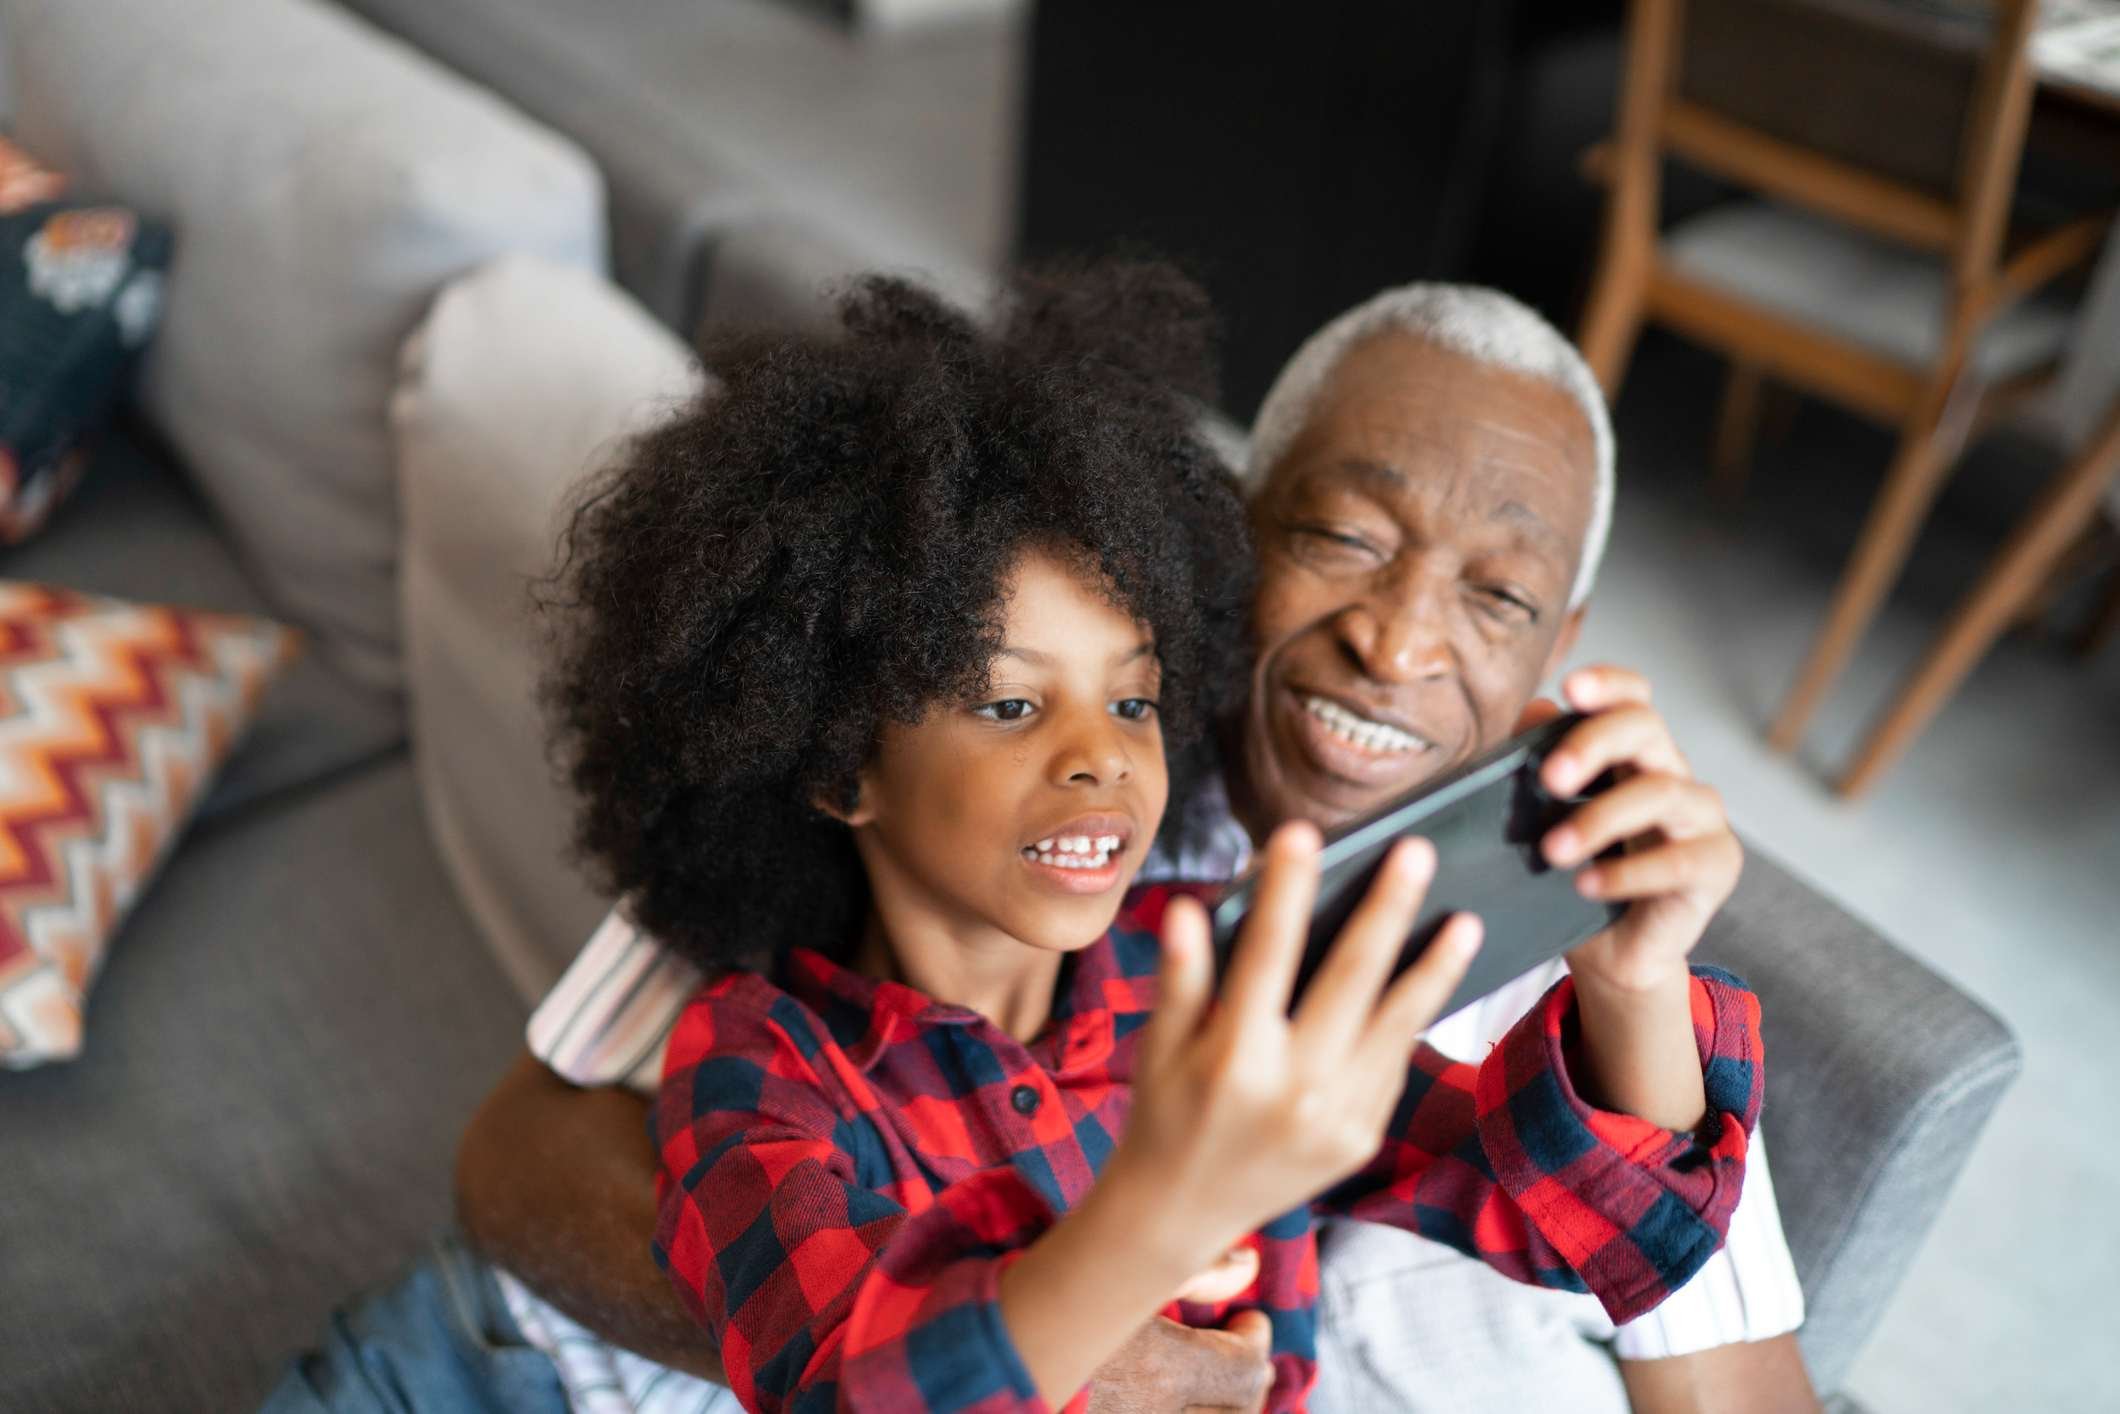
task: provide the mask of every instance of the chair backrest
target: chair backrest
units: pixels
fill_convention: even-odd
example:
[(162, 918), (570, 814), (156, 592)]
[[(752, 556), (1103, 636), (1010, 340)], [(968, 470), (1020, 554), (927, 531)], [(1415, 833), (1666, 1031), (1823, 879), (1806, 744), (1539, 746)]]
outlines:
[(1959, 296), (1979, 292), (1995, 277), (2034, 90), (2028, 51), (2037, 0), (1995, 0), (1979, 14), (1947, 18), (1891, 0), (1635, 0), (1629, 16), (1629, 48), (1616, 145), (1622, 183), (1645, 183), (1653, 213), (1658, 163), (1670, 156), (1741, 186), (1917, 248), (1948, 254)]

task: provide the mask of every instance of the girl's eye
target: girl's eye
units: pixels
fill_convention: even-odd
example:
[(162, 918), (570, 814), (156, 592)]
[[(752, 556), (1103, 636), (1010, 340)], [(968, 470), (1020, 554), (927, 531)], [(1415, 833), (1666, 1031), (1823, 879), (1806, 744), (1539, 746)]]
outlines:
[(1013, 722), (1021, 720), (1036, 709), (1025, 699), (1004, 699), (976, 706), (972, 709), (975, 714), (1000, 722)]
[(1126, 721), (1142, 721), (1148, 719), (1158, 710), (1158, 705), (1153, 699), (1136, 697), (1119, 700), (1112, 705), (1112, 712)]

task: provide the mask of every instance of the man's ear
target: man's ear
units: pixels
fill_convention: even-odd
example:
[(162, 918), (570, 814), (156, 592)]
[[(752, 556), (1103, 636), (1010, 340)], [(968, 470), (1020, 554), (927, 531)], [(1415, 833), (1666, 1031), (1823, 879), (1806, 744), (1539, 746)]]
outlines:
[(872, 822), (876, 816), (871, 803), (873, 796), (866, 768), (856, 778), (852, 803), (845, 804), (822, 794), (811, 802), (822, 813), (851, 828), (856, 828)]
[(1550, 681), (1573, 652), (1579, 637), (1588, 604), (1582, 604), (1568, 611), (1539, 677), (1540, 682)]

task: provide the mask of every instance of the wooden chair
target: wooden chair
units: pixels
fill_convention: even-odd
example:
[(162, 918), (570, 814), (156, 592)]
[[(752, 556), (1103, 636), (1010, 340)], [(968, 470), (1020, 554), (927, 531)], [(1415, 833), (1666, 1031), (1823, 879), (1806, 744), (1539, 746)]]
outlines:
[[(2036, 0), (1996, 0), (1989, 27), (1944, 22), (1877, 0), (1633, 0), (1616, 134), (1591, 160), (1610, 187), (1600, 260), (1580, 333), (1581, 348), (1609, 395), (1616, 395), (1641, 327), (1650, 319), (1727, 352), (1733, 362), (1717, 436), (1718, 477), (1728, 485), (1748, 447), (1764, 378), (1812, 392), (1899, 429), (1899, 444), (1810, 654), (1768, 732), (1775, 747), (1789, 750), (1873, 619), (1945, 477), (1970, 438), (2045, 384), (2067, 340), (2073, 306), (2049, 287), (2098, 251), (2108, 217), (2075, 218), (2012, 240), (2010, 212), (2034, 87), (2027, 52)], [(1679, 160), (1757, 195), (1660, 230), (1660, 178), (1664, 160)]]
[[(1840, 795), (1851, 799), (1867, 791), (1918, 735), (1997, 638), (2040, 591), (2077, 538), (2100, 513), (2102, 497), (2120, 475), (2120, 398), (2116, 398), (2101, 428), (2048, 485), (1875, 722), (1835, 787)], [(2116, 574), (2116, 589), (2086, 635), (2082, 651), (2095, 652), (2111, 634), (2120, 616), (2120, 574)]]

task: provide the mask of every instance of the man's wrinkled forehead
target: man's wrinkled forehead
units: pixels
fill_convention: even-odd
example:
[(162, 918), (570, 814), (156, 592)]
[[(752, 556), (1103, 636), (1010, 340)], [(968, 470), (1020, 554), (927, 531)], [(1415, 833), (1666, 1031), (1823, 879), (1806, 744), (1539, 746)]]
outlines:
[(1495, 500), (1495, 512), (1542, 538), (1557, 538), (1556, 551), (1572, 557), (1581, 545), (1595, 491), (1596, 442), (1588, 421), (1566, 390), (1516, 371), (1484, 364), (1406, 334), (1375, 337), (1354, 348), (1335, 367), (1288, 452), (1268, 471), (1258, 491), (1284, 493), (1321, 482), (1351, 483), (1391, 499), (1412, 492), (1486, 490)]

